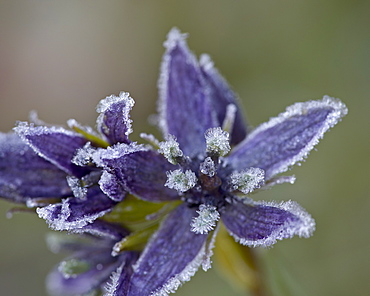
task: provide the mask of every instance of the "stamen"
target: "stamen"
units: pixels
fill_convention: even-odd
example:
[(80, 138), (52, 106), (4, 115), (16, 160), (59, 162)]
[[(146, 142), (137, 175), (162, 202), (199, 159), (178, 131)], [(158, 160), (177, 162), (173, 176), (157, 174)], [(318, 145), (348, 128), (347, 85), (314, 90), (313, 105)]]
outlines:
[(90, 142), (87, 142), (83, 147), (78, 149), (75, 155), (72, 159), (72, 163), (79, 166), (85, 166), (93, 163), (93, 155), (96, 151), (97, 150), (93, 147), (92, 147)]
[(229, 133), (231, 133), (234, 125), (237, 108), (235, 104), (229, 104), (228, 106), (227, 104), (226, 112), (222, 127), (223, 130)]
[(207, 157), (200, 165), (200, 169), (201, 173), (202, 173), (210, 177), (213, 177), (215, 175), (216, 171), (215, 165), (213, 161), (210, 157)]
[(198, 217), (194, 217), (191, 223), (191, 231), (198, 234), (203, 234), (207, 233), (215, 228), (216, 224), (216, 222), (220, 219), (220, 215), (218, 212), (216, 207), (214, 206), (209, 205), (201, 204), (198, 211), (196, 212), (200, 215)]
[(83, 186), (81, 180), (76, 177), (72, 176), (66, 176), (67, 182), (72, 191), (74, 196), (79, 199), (85, 199), (87, 194), (87, 188)]
[(172, 164), (177, 165), (180, 160), (183, 156), (183, 153), (179, 147), (179, 143), (177, 142), (175, 137), (171, 135), (169, 135), (168, 140), (163, 142), (160, 142), (159, 145), (160, 149), (157, 151), (161, 154)]
[(256, 189), (261, 187), (261, 186), (264, 182), (264, 170), (263, 170), (259, 168), (253, 168), (253, 167), (241, 172), (235, 172), (231, 174), (230, 179), (232, 190), (238, 190), (246, 194), (250, 193)]
[(180, 169), (176, 170), (167, 172), (167, 180), (165, 184), (165, 186), (169, 187), (169, 188), (177, 190), (180, 194), (187, 191), (195, 186), (197, 182), (197, 178), (195, 174), (195, 173), (190, 170), (187, 170), (184, 172)]
[(155, 135), (150, 134), (142, 133), (141, 132), (140, 137), (145, 140), (156, 149), (159, 149), (160, 147), (160, 142), (153, 136)]
[(205, 134), (206, 144), (206, 151), (210, 156), (214, 156), (218, 157), (220, 156), (224, 156), (229, 152), (231, 148), (229, 142), (229, 133), (225, 131), (224, 131), (219, 127), (215, 127), (217, 128), (211, 128), (207, 130)]
[(74, 278), (75, 278), (79, 275), (86, 272), (90, 269), (90, 265), (87, 261), (83, 260), (75, 259), (70, 259), (61, 262), (58, 267), (58, 271), (62, 274), (65, 279)]

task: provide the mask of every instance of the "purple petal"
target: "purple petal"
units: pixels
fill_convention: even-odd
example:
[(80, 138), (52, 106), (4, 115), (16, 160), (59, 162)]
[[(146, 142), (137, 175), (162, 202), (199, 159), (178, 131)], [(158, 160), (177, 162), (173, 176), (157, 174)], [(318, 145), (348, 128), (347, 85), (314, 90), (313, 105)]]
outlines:
[(156, 296), (161, 295), (165, 295), (176, 290), (182, 283), (188, 281), (195, 273), (203, 262), (203, 257), (205, 253), (207, 237), (207, 234), (196, 234), (190, 231), (190, 225), (192, 218), (196, 215), (195, 210), (189, 208), (184, 204), (173, 211), (162, 224), (160, 228), (147, 245), (143, 253), (137, 262), (134, 267), (134, 273), (131, 279), (128, 291), (127, 296), (147, 296), (151, 295)]
[[(47, 279), (47, 287), (50, 294), (57, 296), (67, 296), (84, 295), (94, 290), (103, 288), (110, 276), (122, 262), (128, 262), (133, 263), (132, 261), (136, 260), (137, 254), (133, 252), (127, 252), (116, 258), (112, 257), (110, 253), (112, 246), (109, 244), (102, 244), (97, 241), (98, 245), (95, 247), (89, 247), (77, 252), (70, 257), (60, 263), (49, 275)], [(66, 276), (60, 268), (63, 263), (69, 260), (77, 260), (84, 263), (88, 269), (87, 271), (73, 276)]]
[(292, 201), (288, 201), (279, 204), (271, 202), (252, 202), (249, 204), (240, 202), (228, 206), (222, 214), (222, 220), (229, 232), (236, 240), (242, 244), (253, 247), (260, 246), (268, 247), (280, 240), (293, 237), (295, 235), (302, 237), (309, 237), (315, 229), (315, 223), (311, 216), (302, 208), (296, 203)]
[(138, 257), (138, 252), (125, 252), (120, 256), (120, 260), (122, 263), (115, 272), (112, 273), (111, 277), (111, 281), (107, 283), (106, 288), (106, 294), (103, 296), (120, 296), (124, 295), (126, 296), (128, 291), (129, 281), (133, 273), (133, 266), (136, 261)]
[(124, 229), (121, 225), (113, 223), (98, 219), (89, 224), (86, 225), (81, 228), (77, 229), (72, 229), (71, 232), (80, 234), (82, 233), (86, 233), (91, 234), (95, 236), (106, 238), (116, 241), (118, 241), (129, 234), (128, 230)]
[(131, 125), (132, 121), (129, 116), (129, 112), (130, 112), (134, 104), (134, 100), (130, 97), (128, 93), (121, 92), (119, 97), (112, 95), (104, 99), (98, 104), (97, 108), (97, 112), (100, 114), (97, 120), (97, 128), (100, 132), (106, 136), (110, 144), (112, 145), (116, 143), (129, 143), (128, 135), (133, 131)]
[(163, 156), (154, 151), (147, 150), (142, 146), (120, 144), (105, 150), (100, 150), (100, 155), (96, 157), (96, 161), (99, 165), (104, 167), (107, 173), (104, 173), (102, 178), (99, 183), (103, 191), (114, 199), (116, 195), (120, 190), (127, 191), (145, 200), (154, 201), (163, 201), (180, 199), (177, 192), (164, 186), (167, 180), (166, 171), (172, 170), (176, 167), (171, 165)]
[(66, 174), (54, 165), (39, 156), (14, 133), (10, 133), (6, 134), (0, 133), (0, 196), (14, 202), (25, 203), (30, 199), (35, 198), (56, 198), (71, 196), (71, 191), (66, 181)]
[(86, 139), (76, 133), (57, 127), (51, 127), (35, 126), (32, 124), (20, 123), (14, 130), (39, 156), (44, 158), (52, 163), (67, 173), (75, 176), (80, 177), (87, 173), (87, 169), (75, 165), (71, 161), (77, 150), (78, 149), (83, 147), (86, 143)]
[(91, 223), (98, 218), (101, 217), (112, 209), (116, 203), (105, 195), (100, 189), (100, 188), (96, 186), (89, 189), (85, 199), (79, 199), (74, 197), (62, 200), (62, 203), (54, 204), (41, 208), (37, 208), (37, 212), (40, 218), (45, 219), (49, 225), (49, 227), (55, 230), (71, 230), (81, 228)]
[(347, 114), (347, 109), (345, 105), (337, 99), (332, 98), (325, 96), (321, 101), (311, 101), (303, 103), (297, 103), (287, 108), (286, 112), (282, 113), (277, 117), (272, 119), (268, 122), (261, 125), (257, 128), (241, 143), (234, 149), (228, 158), (228, 162), (234, 170), (241, 170), (250, 167), (257, 167), (265, 170), (265, 175), (267, 180), (278, 174), (286, 171), (293, 165), (303, 160), (323, 136), (323, 134), (340, 121), (343, 116)]
[(168, 40), (164, 43), (167, 49), (162, 62), (160, 79), (159, 80), (159, 100), (160, 126), (165, 137), (170, 134), (176, 137), (180, 147), (186, 155), (193, 156), (200, 153), (204, 153), (205, 147), (204, 133), (209, 128), (217, 126), (217, 119), (209, 96), (210, 94), (198, 63), (195, 57), (189, 50), (185, 40), (187, 38), (176, 29), (172, 29), (168, 35)]
[(206, 81), (209, 89), (213, 107), (217, 114), (218, 121), (220, 125), (224, 122), (226, 114), (227, 105), (232, 104), (236, 106), (235, 120), (234, 121), (233, 128), (230, 134), (231, 137), (230, 144), (235, 145), (242, 141), (246, 137), (247, 131), (247, 127), (240, 108), (236, 94), (231, 90), (228, 84), (224, 78), (220, 75), (218, 71), (214, 66), (213, 62), (209, 56), (205, 54), (201, 56), (200, 62), (201, 70)]

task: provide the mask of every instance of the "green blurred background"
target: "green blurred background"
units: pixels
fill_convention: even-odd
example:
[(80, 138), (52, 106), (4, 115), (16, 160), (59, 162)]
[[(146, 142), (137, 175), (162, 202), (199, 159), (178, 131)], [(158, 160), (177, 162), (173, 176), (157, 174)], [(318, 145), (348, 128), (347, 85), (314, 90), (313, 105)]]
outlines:
[[(95, 106), (101, 98), (124, 90), (130, 92), (136, 102), (133, 112), (135, 138), (141, 131), (157, 132), (145, 119), (155, 112), (157, 94), (156, 83), (166, 34), (174, 25), (190, 34), (189, 45), (196, 54), (209, 53), (222, 73), (239, 95), (250, 124), (255, 126), (276, 115), (294, 102), (320, 98), (325, 94), (341, 98), (349, 108), (349, 115), (326, 136), (302, 167), (296, 167), (291, 171), (298, 177), (295, 185), (280, 185), (255, 197), (270, 200), (296, 200), (313, 215), (317, 223), (317, 230), (312, 238), (287, 240), (279, 243), (272, 249), (262, 252), (266, 265), (272, 268), (274, 274), (288, 271), (287, 280), (298, 284), (298, 288), (292, 295), (370, 295), (369, 221), (370, 203), (369, 195), (370, 139), (369, 135), (370, 47), (370, 1), (350, 0), (302, 0), (228, 1), (224, 0), (152, 1), (89, 1), (1, 0), (0, 5), (0, 130), (9, 131), (17, 120), (27, 120), (29, 110), (37, 110), (41, 119), (51, 123), (62, 124), (69, 118), (74, 118), (83, 123), (93, 125), (96, 117)], [(11, 204), (0, 201), (0, 295), (45, 296), (44, 279), (48, 271), (62, 257), (51, 254), (45, 246), (44, 238), (48, 230), (44, 222), (31, 214), (17, 214), (10, 220), (5, 215)], [(206, 273), (200, 271), (192, 281), (183, 286), (176, 295), (244, 295), (231, 286), (215, 268)]]

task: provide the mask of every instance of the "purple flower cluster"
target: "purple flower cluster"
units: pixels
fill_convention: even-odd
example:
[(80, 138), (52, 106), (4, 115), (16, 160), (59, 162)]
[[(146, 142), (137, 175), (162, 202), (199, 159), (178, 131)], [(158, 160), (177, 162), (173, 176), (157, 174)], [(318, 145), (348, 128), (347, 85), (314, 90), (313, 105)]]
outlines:
[[(291, 166), (304, 160), (326, 131), (335, 125), (347, 112), (346, 106), (337, 99), (326, 96), (321, 100), (294, 104), (275, 117), (250, 132), (245, 122), (236, 96), (215, 68), (209, 56), (203, 54), (199, 61), (188, 49), (185, 35), (173, 28), (168, 36), (159, 79), (158, 125), (162, 133), (163, 142), (151, 135), (140, 134), (146, 144), (139, 144), (128, 139), (132, 129), (129, 113), (135, 103), (128, 93), (107, 97), (99, 103), (96, 130), (81, 125), (73, 120), (68, 121), (69, 129), (47, 125), (36, 119), (31, 123), (19, 123), (12, 133), (0, 134), (0, 196), (13, 202), (22, 203), (36, 210), (38, 216), (46, 220), (51, 229), (75, 233), (88, 241), (59, 244), (59, 249), (67, 249), (73, 254), (53, 270), (48, 279), (49, 290), (55, 295), (84, 295), (103, 288), (106, 296), (126, 296), (168, 295), (189, 279), (201, 266), (206, 271), (211, 265), (212, 248), (221, 222), (238, 243), (252, 247), (269, 247), (279, 240), (296, 236), (309, 237), (315, 229), (315, 221), (297, 202), (267, 202), (255, 201), (249, 197), (257, 191), (277, 184), (294, 182), (294, 176), (282, 176)], [(135, 228), (128, 225), (123, 212), (127, 203), (134, 195), (137, 200), (134, 216), (144, 212), (144, 222)], [(147, 215), (141, 207), (142, 201), (159, 206)], [(121, 247), (129, 242), (141, 247)]]

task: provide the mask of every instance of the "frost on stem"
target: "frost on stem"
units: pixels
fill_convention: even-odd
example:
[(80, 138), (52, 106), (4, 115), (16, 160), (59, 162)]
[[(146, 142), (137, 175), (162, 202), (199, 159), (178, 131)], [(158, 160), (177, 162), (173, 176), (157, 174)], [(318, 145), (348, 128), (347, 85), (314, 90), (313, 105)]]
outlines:
[(167, 172), (167, 180), (165, 184), (165, 186), (169, 187), (169, 188), (177, 190), (180, 194), (187, 191), (195, 186), (197, 182), (197, 178), (195, 174), (195, 173), (190, 170), (187, 170), (184, 172), (180, 169), (176, 170)]
[(212, 156), (224, 156), (229, 152), (231, 148), (229, 142), (229, 135), (230, 134), (225, 131), (224, 131), (219, 127), (215, 127), (217, 128), (211, 128), (207, 130), (205, 134), (206, 144), (206, 151)]
[(241, 172), (235, 172), (231, 174), (230, 179), (232, 190), (238, 190), (246, 194), (247, 194), (253, 191), (258, 188), (260, 188), (264, 181), (264, 170), (263, 170), (259, 168), (253, 168), (253, 167)]
[(213, 230), (216, 225), (216, 222), (220, 219), (220, 215), (217, 210), (215, 206), (201, 204), (198, 211), (196, 212), (200, 215), (198, 217), (194, 217), (191, 223), (191, 231), (198, 234), (204, 234), (209, 232), (209, 231)]

